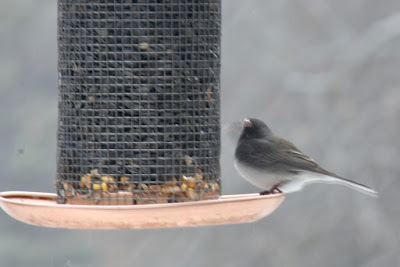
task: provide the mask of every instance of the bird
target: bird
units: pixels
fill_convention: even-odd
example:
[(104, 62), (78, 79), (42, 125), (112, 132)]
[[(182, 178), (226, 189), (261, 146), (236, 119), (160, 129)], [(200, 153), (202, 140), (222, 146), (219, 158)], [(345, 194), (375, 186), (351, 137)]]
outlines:
[(317, 162), (302, 152), (292, 143), (274, 134), (268, 126), (261, 120), (254, 118), (246, 118), (242, 120), (242, 130), (236, 147), (234, 165), (239, 174), (249, 182), (265, 191), (259, 193), (263, 195), (275, 193), (291, 193), (299, 191), (306, 185), (313, 183), (330, 183), (341, 184), (369, 195), (377, 197), (377, 192), (368, 186), (344, 178), (326, 170), (319, 166)]

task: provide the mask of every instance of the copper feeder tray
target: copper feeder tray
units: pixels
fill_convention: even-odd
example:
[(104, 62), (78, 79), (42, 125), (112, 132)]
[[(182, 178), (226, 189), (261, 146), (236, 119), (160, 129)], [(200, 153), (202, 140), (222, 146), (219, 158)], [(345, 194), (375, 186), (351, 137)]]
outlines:
[(88, 229), (129, 229), (162, 228), (198, 226), (254, 222), (272, 213), (282, 202), (284, 198), (284, 194), (261, 195), (255, 194), (226, 195), (216, 200), (207, 200), (190, 202), (138, 205), (86, 205), (56, 204), (57, 194), (45, 193), (16, 191), (0, 192), (0, 206), (12, 217), (25, 223), (39, 226), (63, 228)]

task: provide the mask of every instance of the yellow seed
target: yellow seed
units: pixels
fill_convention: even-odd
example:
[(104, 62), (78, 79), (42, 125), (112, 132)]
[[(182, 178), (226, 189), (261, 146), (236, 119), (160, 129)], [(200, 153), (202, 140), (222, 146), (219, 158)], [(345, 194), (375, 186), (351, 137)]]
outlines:
[(172, 186), (171, 189), (171, 193), (175, 194), (181, 192), (181, 188), (179, 186), (175, 185), (176, 186)]
[(172, 185), (177, 185), (177, 179), (174, 177), (173, 177), (169, 179), (165, 182), (165, 185), (174, 186)]
[(136, 184), (129, 184), (125, 186), (125, 189), (129, 191), (131, 191), (135, 189), (136, 188)]
[(168, 195), (172, 194), (176, 194), (181, 192), (181, 188), (179, 186), (175, 185), (171, 186), (172, 185), (162, 186), (162, 191), (163, 193)]
[(115, 178), (113, 176), (107, 175), (103, 175), (101, 178), (101, 180), (105, 183), (113, 183), (115, 182)]
[(90, 171), (90, 175), (99, 175), (98, 169), (93, 169)]
[(211, 88), (207, 88), (207, 97), (208, 101), (211, 101)]
[(177, 185), (177, 180), (174, 176), (171, 180), (172, 185)]
[(206, 182), (202, 182), (201, 186), (202, 186), (203, 189), (208, 189), (209, 188), (209, 184)]
[(149, 48), (149, 44), (146, 42), (143, 42), (139, 43), (139, 48), (142, 50), (148, 50)]
[(219, 189), (220, 188), (218, 183), (214, 182), (212, 182), (211, 184), (210, 182), (211, 190), (214, 191), (218, 191)]
[(197, 195), (194, 189), (190, 188), (188, 188), (188, 190), (186, 192), (186, 196), (192, 199), (192, 200), (196, 200), (197, 199)]
[(141, 185), (140, 183), (140, 187), (138, 187), (146, 191), (148, 190), (148, 186), (147, 185), (142, 183)]
[(160, 191), (161, 189), (162, 188), (158, 185), (150, 185), (149, 188), (150, 191)]
[(98, 169), (93, 169), (89, 172), (91, 173), (86, 175), (89, 175), (93, 178), (101, 178), (101, 177), (99, 173)]
[(182, 181), (187, 181), (190, 179), (186, 176), (182, 175), (181, 178)]
[(190, 188), (194, 188), (196, 185), (196, 179), (193, 177), (189, 177), (188, 182), (188, 184)]
[(87, 174), (81, 177), (81, 179), (80, 186), (83, 187), (87, 187), (89, 189), (91, 188), (92, 178), (93, 177), (89, 174)]
[(110, 184), (108, 184), (108, 191), (116, 191), (117, 189), (117, 185), (114, 183)]
[(97, 191), (102, 189), (101, 184), (96, 184), (98, 183), (94, 184), (93, 185), (93, 190), (96, 190)]
[(120, 180), (122, 184), (128, 184), (130, 181), (130, 177), (125, 176), (121, 176), (123, 177), (120, 177)]
[(193, 165), (193, 160), (189, 155), (185, 155), (184, 158), (186, 165), (191, 166)]
[(162, 192), (167, 195), (171, 194), (172, 193), (171, 190), (172, 192), (171, 187), (170, 185), (164, 185), (166, 186), (162, 186)]
[(198, 181), (203, 180), (203, 175), (199, 173), (196, 172), (195, 177), (196, 180)]
[(63, 184), (63, 188), (66, 190), (68, 190), (72, 189), (72, 184), (69, 182), (64, 182)]
[(104, 191), (108, 191), (108, 187), (107, 183), (103, 182), (101, 185), (101, 189)]
[(182, 183), (181, 185), (181, 189), (182, 191), (186, 191), (188, 187), (186, 183)]

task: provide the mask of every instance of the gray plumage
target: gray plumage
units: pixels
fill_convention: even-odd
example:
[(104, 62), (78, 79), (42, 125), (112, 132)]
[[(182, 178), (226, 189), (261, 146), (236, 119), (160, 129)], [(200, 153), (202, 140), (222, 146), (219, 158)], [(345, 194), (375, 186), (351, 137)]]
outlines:
[(243, 130), (239, 139), (235, 153), (235, 166), (239, 173), (246, 179), (253, 184), (267, 191), (274, 189), (287, 193), (293, 192), (301, 190), (304, 185), (315, 182), (326, 182), (342, 184), (367, 194), (376, 195), (376, 191), (366, 186), (344, 178), (337, 175), (322, 168), (312, 159), (303, 153), (292, 143), (284, 139), (274, 135), (265, 123), (257, 119), (245, 119), (243, 122)]

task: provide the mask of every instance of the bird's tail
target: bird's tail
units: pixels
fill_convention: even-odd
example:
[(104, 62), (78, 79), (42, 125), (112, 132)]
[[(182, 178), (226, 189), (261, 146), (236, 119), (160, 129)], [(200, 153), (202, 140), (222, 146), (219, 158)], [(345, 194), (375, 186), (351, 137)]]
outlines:
[(323, 174), (327, 179), (328, 177), (327, 182), (331, 182), (341, 184), (358, 191), (365, 194), (375, 197), (378, 197), (378, 193), (374, 190), (371, 188), (367, 186), (348, 179), (342, 177), (337, 175), (337, 174), (330, 172), (327, 171), (321, 168), (319, 168), (321, 174)]
[(371, 188), (367, 186), (350, 180), (340, 177), (335, 177), (335, 180), (332, 182), (334, 182), (344, 185), (348, 187), (356, 190), (360, 192), (374, 197), (378, 197), (378, 193), (374, 190)]
[(370, 195), (368, 196), (378, 197), (378, 193), (370, 187), (364, 185), (341, 177), (336, 175), (337, 174), (327, 172), (323, 173), (307, 172), (299, 172), (297, 179), (293, 179), (279, 186), (279, 189), (284, 193), (288, 193), (295, 192), (301, 190), (304, 186), (308, 184), (319, 183), (328, 183), (341, 184), (358, 191), (365, 194)]

